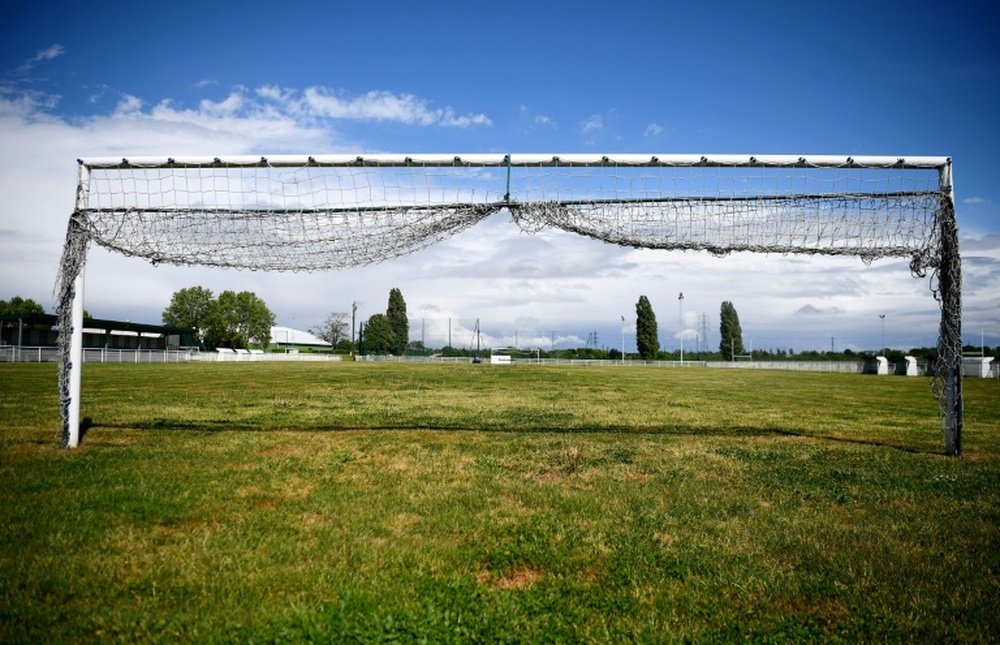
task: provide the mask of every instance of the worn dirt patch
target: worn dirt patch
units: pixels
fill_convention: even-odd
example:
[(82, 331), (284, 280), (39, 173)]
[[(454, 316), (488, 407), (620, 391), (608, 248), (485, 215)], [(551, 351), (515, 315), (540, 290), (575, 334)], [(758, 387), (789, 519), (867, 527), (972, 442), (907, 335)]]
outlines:
[(477, 583), (481, 585), (489, 585), (499, 589), (510, 590), (517, 590), (529, 588), (542, 577), (541, 573), (536, 570), (526, 566), (522, 566), (514, 569), (506, 575), (495, 578), (490, 571), (482, 571), (476, 578)]

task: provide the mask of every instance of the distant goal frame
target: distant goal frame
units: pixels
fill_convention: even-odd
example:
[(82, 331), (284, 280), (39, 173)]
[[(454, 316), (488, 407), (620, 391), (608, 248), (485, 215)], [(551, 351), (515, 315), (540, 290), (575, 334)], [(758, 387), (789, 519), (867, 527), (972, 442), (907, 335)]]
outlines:
[[(151, 262), (286, 271), (328, 270), (370, 264), (424, 248), (505, 209), (524, 231), (555, 227), (625, 246), (671, 250), (852, 255), (867, 261), (884, 257), (910, 257), (911, 272), (921, 277), (931, 272), (932, 289), (941, 311), (934, 385), (939, 401), (946, 455), (962, 455), (963, 410), (961, 348), (961, 267), (950, 156), (900, 156), (691, 154), (370, 154), (79, 158), (75, 209), (70, 217), (56, 287), (60, 327), (60, 368), (59, 393), (63, 447), (76, 447), (80, 440), (84, 268), (90, 244)], [(663, 189), (642, 187), (636, 195), (583, 190), (569, 197), (560, 191), (557, 181), (584, 182), (582, 168), (596, 174), (616, 172), (624, 186), (670, 171), (745, 173), (759, 182), (757, 192), (741, 192), (738, 179), (718, 194), (683, 194), (694, 179), (660, 180)], [(793, 171), (809, 172), (933, 173), (936, 185), (922, 190), (767, 190), (780, 176), (767, 173)], [(304, 247), (310, 260), (296, 260), (293, 249), (307, 241), (291, 241), (292, 253), (258, 264), (251, 252), (260, 241), (248, 237), (247, 248), (241, 250), (236, 222), (272, 224), (292, 217), (307, 221), (323, 234)], [(371, 173), (398, 172), (403, 182), (364, 202), (365, 182), (340, 206), (317, 192), (287, 197), (288, 186), (366, 169)], [(856, 245), (820, 221), (838, 202), (859, 210), (884, 209), (888, 224), (900, 227), (899, 240)], [(773, 216), (796, 221), (797, 233), (741, 238), (740, 226), (752, 227)], [(226, 238), (225, 253), (184, 249), (185, 240), (199, 240), (198, 231), (214, 225)], [(419, 173), (433, 170), (459, 173), (453, 195), (427, 181), (416, 189), (404, 183), (420, 184)], [(702, 216), (716, 227), (710, 236), (686, 235), (670, 220), (682, 214), (689, 229)], [(350, 248), (363, 238), (365, 222), (377, 222), (385, 248)], [(162, 244), (140, 229), (148, 224), (152, 228), (193, 230)], [(893, 204), (925, 213), (916, 225), (893, 220)], [(427, 195), (394, 204), (396, 196), (413, 190)], [(153, 197), (136, 187), (172, 186)], [(865, 230), (868, 222), (847, 222), (840, 230)], [(266, 184), (255, 196), (242, 192), (247, 184)], [(482, 175), (490, 188), (478, 193), (471, 187)], [(522, 177), (539, 181), (534, 193), (522, 187)], [(339, 233), (329, 223), (342, 220), (350, 225)], [(301, 172), (297, 179), (277, 181), (272, 177)], [(323, 245), (347, 247), (345, 252), (326, 252)], [(558, 170), (568, 178), (545, 184)], [(94, 195), (111, 186), (103, 203)], [(339, 184), (342, 196), (349, 193), (350, 182)], [(210, 187), (200, 202), (197, 191)], [(192, 190), (183, 174), (190, 173)]]

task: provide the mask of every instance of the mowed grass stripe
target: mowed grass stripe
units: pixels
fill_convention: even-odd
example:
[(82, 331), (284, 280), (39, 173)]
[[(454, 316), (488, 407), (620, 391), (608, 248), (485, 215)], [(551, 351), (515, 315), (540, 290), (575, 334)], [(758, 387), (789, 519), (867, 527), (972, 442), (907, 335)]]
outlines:
[(925, 379), (693, 369), (539, 368), (456, 365), (255, 365), (86, 366), (82, 414), (93, 421), (80, 450), (55, 449), (55, 373), (51, 366), (0, 365), (0, 640), (416, 640), (447, 641), (841, 639), (989, 640), (999, 632), (1000, 383), (967, 380), (967, 460), (944, 458), (936, 406)]

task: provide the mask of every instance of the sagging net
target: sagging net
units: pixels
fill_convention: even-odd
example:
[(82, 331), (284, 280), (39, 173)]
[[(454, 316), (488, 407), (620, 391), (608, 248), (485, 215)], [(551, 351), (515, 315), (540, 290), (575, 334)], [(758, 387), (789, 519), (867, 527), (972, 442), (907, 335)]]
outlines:
[(90, 171), (86, 204), (75, 213), (81, 229), (91, 241), (108, 249), (160, 263), (297, 271), (353, 267), (387, 260), (422, 248), (459, 232), (504, 209), (524, 231), (554, 227), (617, 244), (643, 248), (855, 255), (869, 260), (889, 256), (914, 257), (921, 266), (929, 265), (936, 246), (936, 212), (941, 202), (936, 173), (928, 170), (710, 168), (589, 166), (482, 167), (458, 165), (449, 167), (433, 166), (133, 168), (99, 168)]
[(954, 270), (941, 291), (942, 306), (956, 320), (942, 324), (940, 359), (953, 360), (959, 321), (957, 241), (951, 257), (942, 256), (950, 247), (941, 240), (942, 221), (955, 222), (950, 197), (935, 168), (811, 167), (803, 163), (787, 166), (700, 166), (592, 164), (513, 164), (473, 164), (456, 160), (453, 164), (386, 163), (274, 165), (268, 163), (189, 165), (167, 163), (146, 167), (129, 164), (88, 168), (70, 225), (60, 272), (59, 307), (67, 319), (73, 279), (83, 267), (89, 243), (155, 263), (288, 271), (310, 271), (363, 266), (407, 254), (454, 235), (503, 210), (526, 233), (551, 227), (630, 247), (675, 250), (703, 250), (718, 254), (743, 251), (857, 256), (867, 262), (884, 257), (908, 257), (913, 274), (922, 275), (947, 263)]

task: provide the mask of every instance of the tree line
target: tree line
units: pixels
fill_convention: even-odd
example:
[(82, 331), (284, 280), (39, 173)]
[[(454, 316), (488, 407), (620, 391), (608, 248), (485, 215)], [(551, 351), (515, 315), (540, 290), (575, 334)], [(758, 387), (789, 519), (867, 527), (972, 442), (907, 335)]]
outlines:
[[(270, 344), (275, 315), (260, 297), (249, 291), (223, 291), (216, 298), (211, 290), (199, 285), (175, 291), (162, 315), (163, 325), (195, 329), (200, 343), (206, 349), (225, 347), (236, 349), (255, 347), (265, 348)], [(406, 303), (399, 288), (391, 288), (385, 313), (376, 313), (360, 323), (356, 336), (346, 312), (331, 312), (323, 323), (308, 330), (333, 346), (333, 351), (402, 355), (406, 353), (431, 353), (418, 341), (410, 342)], [(808, 350), (796, 352), (792, 349), (757, 349), (748, 353), (744, 347), (738, 312), (731, 301), (723, 301), (720, 307), (720, 339), (718, 352), (689, 352), (688, 356), (700, 360), (732, 360), (743, 357), (754, 360), (856, 360), (865, 354), (847, 349), (840, 352)], [(641, 294), (636, 304), (636, 340), (638, 357), (643, 360), (676, 360), (680, 353), (662, 351), (659, 343), (656, 316), (648, 297)], [(615, 348), (582, 347), (553, 350), (538, 350), (540, 357), (549, 358), (621, 360), (621, 351)], [(44, 308), (34, 300), (15, 295), (8, 300), (0, 299), (0, 318), (46, 314)], [(890, 361), (899, 361), (907, 354), (929, 362), (936, 359), (937, 349), (932, 347), (885, 351)], [(987, 356), (1000, 357), (1000, 348), (965, 345), (963, 351), (968, 355), (977, 355), (982, 351)], [(446, 347), (437, 351), (445, 356), (474, 356), (477, 350)], [(91, 318), (90, 312), (85, 312), (85, 318)]]

